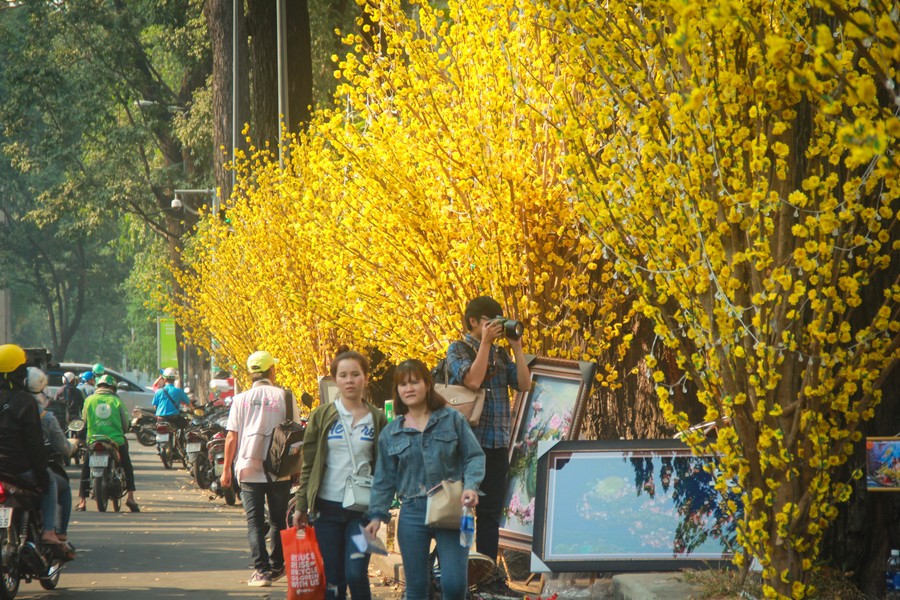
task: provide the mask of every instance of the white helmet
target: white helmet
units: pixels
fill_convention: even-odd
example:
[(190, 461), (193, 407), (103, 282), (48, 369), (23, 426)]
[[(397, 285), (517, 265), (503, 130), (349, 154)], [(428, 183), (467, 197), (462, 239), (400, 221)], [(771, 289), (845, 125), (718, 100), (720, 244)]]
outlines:
[(63, 383), (66, 384), (71, 383), (74, 381), (78, 380), (78, 376), (75, 373), (71, 372), (65, 372), (63, 375)]
[(167, 379), (173, 379), (177, 378), (177, 373), (174, 368), (168, 367), (170, 368), (166, 368), (163, 372), (163, 377)]
[(47, 376), (41, 369), (34, 367), (27, 367), (26, 384), (28, 391), (34, 393), (39, 393), (43, 391), (47, 384)]

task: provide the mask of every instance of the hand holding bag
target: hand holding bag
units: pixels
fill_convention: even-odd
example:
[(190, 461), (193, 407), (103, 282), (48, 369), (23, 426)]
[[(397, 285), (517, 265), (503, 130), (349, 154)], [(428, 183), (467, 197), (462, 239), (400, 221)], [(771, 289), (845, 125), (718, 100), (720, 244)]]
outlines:
[(371, 471), (371, 466), (367, 463), (357, 465), (351, 442), (348, 427), (340, 416), (342, 422), (344, 434), (353, 467), (353, 471), (346, 481), (342, 503), (343, 508), (353, 511), (362, 512), (368, 510), (373, 479)]
[(462, 512), (462, 504), (463, 482), (444, 480), (429, 491), (426, 507), (426, 525), (437, 528), (459, 529)]
[(282, 543), (288, 587), (288, 600), (324, 600), (326, 588), (323, 562), (314, 529), (310, 526), (299, 530), (293, 527), (280, 531)]

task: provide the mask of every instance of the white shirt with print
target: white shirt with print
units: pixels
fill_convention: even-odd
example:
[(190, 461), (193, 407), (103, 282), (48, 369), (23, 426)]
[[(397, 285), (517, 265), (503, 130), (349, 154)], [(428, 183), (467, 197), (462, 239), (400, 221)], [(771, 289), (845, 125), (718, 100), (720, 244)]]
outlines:
[[(345, 408), (340, 399), (334, 401), (339, 417), (327, 432), (327, 455), (324, 474), (318, 493), (318, 498), (338, 502), (342, 501), (347, 480), (353, 468), (343, 427), (352, 423), (352, 414)], [(351, 428), (350, 437), (357, 466), (371, 464), (374, 454), (375, 428), (372, 414), (368, 413)], [(374, 475), (374, 467), (370, 473)]]
[(285, 420), (284, 390), (274, 386), (267, 380), (260, 380), (253, 383), (250, 389), (234, 397), (229, 413), (228, 423), (226, 429), (237, 433), (238, 443), (235, 460), (235, 473), (239, 482), (258, 483), (268, 481), (263, 466), (268, 450), (273, 430), (280, 423)]

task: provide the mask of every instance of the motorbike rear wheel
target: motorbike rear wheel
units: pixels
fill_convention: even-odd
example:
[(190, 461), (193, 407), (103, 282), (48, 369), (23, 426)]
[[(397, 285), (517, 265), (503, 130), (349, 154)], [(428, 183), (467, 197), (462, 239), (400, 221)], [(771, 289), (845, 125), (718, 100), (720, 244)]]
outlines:
[(109, 490), (107, 488), (107, 482), (104, 476), (99, 477), (95, 477), (93, 481), (93, 491), (97, 506), (98, 512), (106, 512), (109, 497), (108, 499)]
[(195, 460), (192, 470), (194, 479), (197, 485), (201, 489), (209, 489), (211, 482), (208, 477), (207, 472), (208, 469), (206, 457), (201, 453)]
[(227, 505), (232, 506), (236, 503), (236, 496), (234, 490), (230, 486), (223, 489), (223, 494)]
[(42, 588), (46, 590), (52, 590), (57, 587), (61, 574), (63, 562), (59, 559), (55, 559), (50, 563), (49, 572), (53, 574), (46, 578), (41, 578), (39, 582)]
[(170, 444), (165, 444), (159, 448), (159, 454), (163, 465), (165, 469), (171, 469), (173, 465), (173, 450)]
[(18, 567), (19, 559), (18, 551), (19, 539), (14, 520), (8, 528), (0, 530), (0, 600), (13, 600), (17, 594), (20, 580)]
[(155, 430), (151, 430), (146, 428), (141, 427), (136, 430), (135, 433), (137, 439), (140, 444), (147, 447), (152, 446), (156, 444), (156, 437)]

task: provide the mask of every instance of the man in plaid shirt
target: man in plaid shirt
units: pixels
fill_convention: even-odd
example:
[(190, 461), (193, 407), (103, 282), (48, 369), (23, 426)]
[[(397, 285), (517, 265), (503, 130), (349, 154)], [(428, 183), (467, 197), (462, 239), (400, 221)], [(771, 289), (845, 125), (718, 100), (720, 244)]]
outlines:
[(498, 554), (499, 526), (506, 492), (509, 464), (508, 459), (511, 425), (511, 411), (509, 387), (519, 390), (529, 388), (531, 384), (530, 374), (522, 348), (522, 340), (507, 339), (516, 361), (511, 360), (508, 351), (493, 343), (504, 336), (503, 324), (495, 319), (502, 316), (502, 309), (499, 303), (490, 297), (484, 296), (471, 300), (465, 308), (464, 321), (467, 332), (463, 340), (452, 342), (447, 351), (447, 362), (450, 384), (463, 385), (473, 390), (485, 389), (486, 395), (479, 425), (472, 430), (485, 452), (486, 460), (485, 476), (481, 488), (483, 495), (476, 509), (477, 524), (476, 539), (476, 550), (494, 560)]

